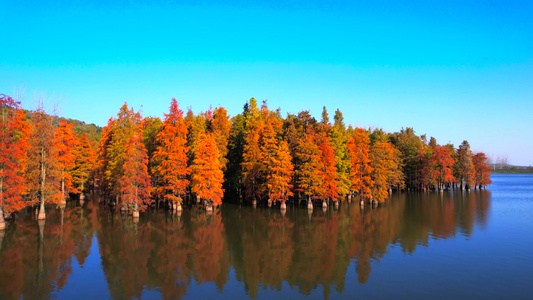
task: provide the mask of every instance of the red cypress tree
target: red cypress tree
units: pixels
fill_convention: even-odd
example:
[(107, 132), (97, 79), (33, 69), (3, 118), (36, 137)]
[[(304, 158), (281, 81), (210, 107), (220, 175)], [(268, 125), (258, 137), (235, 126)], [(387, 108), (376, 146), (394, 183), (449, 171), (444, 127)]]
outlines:
[(74, 150), (78, 143), (78, 139), (74, 131), (74, 124), (70, 124), (64, 121), (60, 121), (60, 124), (55, 133), (53, 143), (56, 151), (55, 152), (59, 170), (59, 178), (61, 185), (61, 196), (62, 194), (61, 202), (63, 203), (68, 197), (68, 193), (72, 192), (74, 193), (79, 191), (72, 185), (72, 178), (71, 171), (75, 166), (75, 159)]
[(105, 156), (107, 164), (104, 173), (104, 183), (111, 196), (119, 197), (121, 188), (120, 181), (124, 173), (124, 163), (127, 158), (125, 149), (129, 142), (141, 129), (142, 123), (141, 115), (128, 107), (127, 103), (125, 103), (120, 109), (116, 119), (110, 123), (110, 131), (109, 135), (110, 139), (106, 146), (104, 158)]
[(287, 143), (284, 141), (280, 141), (271, 145), (274, 152), (270, 158), (268, 163), (269, 165), (269, 172), (266, 179), (266, 183), (269, 191), (270, 200), (275, 201), (286, 202), (289, 197), (293, 195), (291, 182), (294, 168), (292, 163), (289, 149)]
[(442, 189), (446, 185), (450, 184), (455, 180), (452, 169), (454, 161), (452, 151), (448, 147), (436, 145), (437, 146), (433, 147), (432, 156), (430, 160), (431, 172), (431, 176), (436, 183), (436, 189)]
[(491, 170), (487, 163), (487, 157), (485, 153), (480, 152), (473, 155), (473, 163), (475, 170), (475, 183), (476, 187), (483, 188), (492, 183), (490, 176)]
[(323, 183), (324, 185), (324, 194), (320, 196), (324, 199), (330, 199), (333, 201), (337, 201), (339, 196), (339, 189), (337, 180), (338, 180), (335, 158), (335, 153), (330, 141), (329, 137), (324, 132), (319, 135), (318, 139), (318, 143), (319, 147), (321, 153), (320, 158), (322, 176), (324, 179)]
[(222, 203), (222, 199), (224, 190), (222, 189), (223, 177), (222, 167), (219, 160), (218, 148), (213, 136), (211, 134), (199, 133), (197, 143), (194, 155), (195, 158), (191, 167), (192, 173), (192, 192), (197, 194), (202, 199), (206, 205), (206, 208), (210, 208), (212, 205), (216, 206)]
[(25, 181), (23, 176), (24, 160), (27, 147), (28, 134), (30, 129), (29, 125), (25, 120), (25, 114), (18, 108), (19, 102), (14, 101), (11, 97), (4, 95), (0, 95), (0, 230), (5, 227), (4, 218), (4, 212), (9, 214), (26, 206), (22, 196), (25, 192)]
[(149, 204), (151, 204), (150, 193), (151, 188), (150, 177), (148, 174), (148, 160), (147, 151), (142, 142), (142, 133), (139, 127), (137, 133), (127, 142), (125, 153), (124, 172), (120, 182), (121, 201), (129, 210), (133, 212), (134, 217), (137, 216), (139, 211), (144, 211)]
[(373, 169), (370, 158), (370, 140), (368, 135), (364, 129), (360, 128), (356, 128), (348, 144), (348, 147), (351, 164), (350, 174), (351, 190), (359, 194), (363, 198), (370, 198), (372, 189), (374, 183), (371, 177)]
[(84, 131), (80, 136), (79, 141), (75, 148), (73, 152), (75, 157), (74, 162), (74, 167), (71, 172), (73, 182), (75, 189), (74, 193), (82, 194), (85, 189), (87, 183), (95, 167), (95, 154), (93, 149)]
[(321, 152), (316, 142), (315, 134), (312, 132), (310, 133), (306, 133), (298, 139), (296, 155), (298, 160), (301, 163), (296, 166), (297, 182), (298, 188), (303, 190), (303, 193), (308, 196), (308, 199), (323, 199), (326, 194), (326, 188), (324, 182), (324, 172), (322, 171), (321, 158)]
[(30, 198), (40, 202), (38, 219), (45, 219), (45, 202), (58, 203), (61, 199), (62, 195), (59, 183), (59, 165), (57, 159), (56, 150), (53, 145), (54, 133), (55, 132), (51, 116), (45, 113), (41, 104), (37, 111), (33, 112), (33, 128), (29, 142), (27, 162), (27, 169), (25, 173), (30, 193)]
[(182, 196), (186, 193), (186, 189), (191, 182), (186, 178), (190, 173), (190, 169), (187, 165), (188, 156), (187, 137), (188, 130), (183, 118), (183, 111), (178, 107), (178, 103), (174, 97), (171, 103), (169, 114), (165, 114), (165, 119), (161, 129), (156, 136), (157, 147), (153, 157), (154, 162), (157, 166), (154, 171), (154, 175), (156, 178), (156, 192), (166, 200), (174, 204), (176, 208), (181, 208)]
[(473, 156), (469, 143), (465, 139), (459, 147), (457, 151), (455, 163), (454, 167), (456, 175), (455, 177), (460, 181), (461, 187), (463, 189), (469, 189), (475, 186), (475, 169), (473, 163)]
[(396, 184), (395, 177), (395, 172), (398, 168), (397, 161), (397, 151), (389, 142), (376, 142), (371, 149), (371, 162), (373, 170), (372, 173), (372, 179), (374, 183), (373, 191), (372, 195), (375, 200), (382, 203), (388, 196), (388, 191), (392, 185)]

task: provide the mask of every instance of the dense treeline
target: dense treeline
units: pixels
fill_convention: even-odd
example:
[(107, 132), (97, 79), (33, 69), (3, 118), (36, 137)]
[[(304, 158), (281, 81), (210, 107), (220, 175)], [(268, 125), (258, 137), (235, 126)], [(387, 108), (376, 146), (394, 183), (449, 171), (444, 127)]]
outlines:
[(83, 192), (93, 185), (89, 182), (95, 178), (96, 154), (93, 146), (99, 137), (98, 128), (93, 125), (87, 125), (78, 122), (77, 125), (47, 114), (41, 104), (36, 111), (30, 112), (25, 111), (20, 108), (20, 103), (5, 95), (0, 95), (0, 230), (5, 227), (4, 217), (10, 218), (14, 212), (28, 206), (39, 205), (38, 214), (38, 219), (45, 219), (45, 203), (51, 203), (64, 204), (71, 195), (79, 195), (83, 199)]
[(16, 101), (2, 94), (0, 105), (2, 109), (0, 179), (0, 221), (3, 225), (3, 216), (29, 205), (40, 204), (38, 218), (45, 218), (45, 203), (62, 203), (71, 195), (81, 195), (90, 188), (98, 188), (111, 203), (138, 216), (138, 212), (154, 205), (162, 205), (181, 211), (184, 200), (199, 203), (209, 210), (221, 204), (223, 199), (272, 205), (279, 202), (283, 210), (287, 201), (304, 202), (311, 209), (314, 203), (329, 204), (358, 197), (360, 201), (384, 202), (393, 190), (433, 190), (482, 188), (491, 183), (485, 153), (473, 153), (465, 140), (457, 149), (452, 145), (438, 145), (435, 139), (416, 135), (413, 129), (407, 128), (395, 133), (386, 133), (382, 130), (346, 127), (342, 113), (337, 110), (331, 123), (325, 106), (319, 122), (307, 111), (282, 117), (279, 110), (270, 110), (265, 100), (261, 106), (252, 98), (245, 105), (242, 113), (230, 118), (223, 106), (195, 115), (190, 108), (185, 115), (174, 98), (164, 119), (142, 116), (125, 103), (102, 130), (97, 150), (93, 138), (99, 135), (100, 131), (92, 131), (92, 143), (85, 132), (75, 129), (74, 124), (50, 116), (41, 108), (37, 109), (28, 120)]

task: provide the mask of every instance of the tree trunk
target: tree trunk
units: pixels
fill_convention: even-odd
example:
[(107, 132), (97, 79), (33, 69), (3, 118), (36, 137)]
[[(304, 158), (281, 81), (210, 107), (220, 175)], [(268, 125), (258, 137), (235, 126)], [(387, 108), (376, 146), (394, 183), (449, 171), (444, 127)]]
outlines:
[(313, 204), (311, 198), (310, 200), (310, 196), (307, 201), (308, 201), (308, 210), (313, 210)]
[(63, 172), (62, 170), (62, 178), (61, 182), (62, 188), (61, 199), (60, 204), (66, 204), (65, 189), (64, 170)]
[(139, 218), (139, 212), (137, 203), (135, 201), (133, 209), (133, 218)]
[[(5, 229), (5, 225), (4, 214), (2, 205), (0, 205), (0, 232), (2, 232), (2, 233), (0, 233), (1, 234), (3, 235), (3, 231)], [(0, 245), (1, 247), (1, 242)]]
[(286, 210), (286, 206), (285, 201), (282, 201), (280, 207), (280, 208), (282, 211)]
[(45, 209), (45, 195), (44, 191), (45, 191), (46, 170), (44, 163), (45, 155), (43, 147), (42, 149), (42, 153), (41, 172), (41, 176), (40, 197), (40, 207), (38, 216), (38, 220), (43, 220), (46, 218)]

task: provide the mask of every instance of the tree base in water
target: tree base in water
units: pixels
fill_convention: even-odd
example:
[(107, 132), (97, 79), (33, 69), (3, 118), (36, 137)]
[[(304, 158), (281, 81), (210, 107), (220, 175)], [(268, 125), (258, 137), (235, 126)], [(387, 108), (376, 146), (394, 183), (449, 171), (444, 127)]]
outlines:
[(282, 202), (280, 206), (281, 211), (282, 210), (286, 210), (286, 206), (285, 202)]
[(133, 215), (133, 218), (139, 218), (139, 211), (134, 211), (132, 215)]
[(5, 221), (1, 221), (0, 224), (0, 230), (4, 230), (6, 226)]
[(46, 214), (44, 213), (39, 213), (37, 219), (40, 220), (44, 220), (46, 218)]

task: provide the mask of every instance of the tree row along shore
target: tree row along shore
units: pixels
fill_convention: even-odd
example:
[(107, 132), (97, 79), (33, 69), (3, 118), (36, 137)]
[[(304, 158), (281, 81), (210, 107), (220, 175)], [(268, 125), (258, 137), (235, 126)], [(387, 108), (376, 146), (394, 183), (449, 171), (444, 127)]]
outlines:
[(20, 103), (6, 95), (0, 95), (1, 122), (0, 129), (0, 228), (5, 226), (4, 217), (11, 218), (15, 212), (28, 206), (37, 206), (38, 219), (45, 219), (45, 203), (63, 205), (71, 196), (83, 199), (86, 192), (97, 190), (112, 204), (136, 216), (149, 207), (162, 205), (177, 211), (182, 209), (184, 199), (201, 206), (209, 211), (221, 204), (222, 200), (269, 206), (279, 204), (281, 209), (286, 209), (286, 202), (302, 203), (312, 210), (313, 203), (325, 206), (345, 200), (378, 203), (386, 201), (392, 191), (415, 190), (422, 191), (435, 190), (484, 188), (491, 183), (487, 157), (484, 153), (473, 153), (466, 139), (456, 148), (450, 144), (440, 146), (432, 136), (428, 141), (426, 135), (417, 136), (412, 128), (402, 128), (399, 132), (387, 133), (380, 129), (369, 129), (346, 127), (342, 113), (337, 109), (331, 122), (325, 106), (320, 120), (315, 119), (308, 110), (282, 117), (279, 109), (270, 111), (265, 100), (260, 107), (254, 97), (245, 103), (242, 113), (230, 118), (225, 108), (219, 107), (195, 115), (190, 108), (185, 115), (174, 98), (163, 120), (156, 117), (143, 117), (125, 102), (115, 117), (111, 117), (99, 136), (93, 134), (89, 136), (70, 122), (56, 118), (45, 112), (42, 104), (34, 112), (25, 112), (20, 107)]

